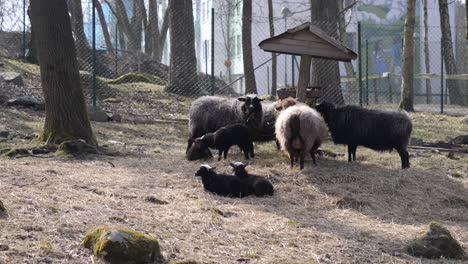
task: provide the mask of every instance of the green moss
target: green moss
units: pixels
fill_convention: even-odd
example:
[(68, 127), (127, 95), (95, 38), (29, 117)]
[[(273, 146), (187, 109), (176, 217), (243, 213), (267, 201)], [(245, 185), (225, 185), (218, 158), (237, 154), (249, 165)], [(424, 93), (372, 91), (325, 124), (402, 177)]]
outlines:
[(116, 228), (105, 226), (101, 226), (90, 229), (84, 239), (83, 244), (86, 248), (91, 249), (94, 255), (112, 263), (122, 263), (126, 262), (137, 263), (148, 263), (162, 258), (158, 241), (154, 238), (129, 229), (121, 228)]
[(115, 98), (107, 98), (103, 100), (103, 102), (112, 103), (121, 103), (122, 101), (121, 99)]
[(433, 259), (442, 257), (449, 258), (459, 258), (464, 257), (465, 253), (463, 249), (459, 243), (454, 239), (449, 231), (446, 227), (441, 224), (437, 222), (432, 222), (429, 227), (430, 230), (422, 237), (414, 240), (408, 245), (406, 249), (408, 253), (412, 255), (417, 257), (421, 257)]
[(128, 73), (123, 75), (122, 75), (115, 79), (107, 82), (109, 84), (117, 84), (130, 83), (141, 82), (154, 84), (161, 85), (166, 85), (166, 82), (160, 78), (156, 76), (146, 73)]
[(25, 155), (29, 154), (29, 151), (28, 150), (19, 148), (20, 149), (12, 149), (5, 153), (5, 156), (10, 157), (15, 157), (21, 155)]
[(57, 155), (70, 155), (77, 156), (87, 154), (97, 154), (97, 150), (95, 146), (89, 144), (83, 140), (72, 140), (68, 141), (65, 141), (61, 143), (58, 147), (56, 154)]

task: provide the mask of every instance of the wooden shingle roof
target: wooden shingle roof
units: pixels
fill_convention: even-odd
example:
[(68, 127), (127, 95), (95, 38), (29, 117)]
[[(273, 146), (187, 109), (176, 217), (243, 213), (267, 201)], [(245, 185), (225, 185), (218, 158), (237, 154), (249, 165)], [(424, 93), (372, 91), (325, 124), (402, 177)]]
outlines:
[(336, 40), (329, 36), (320, 28), (308, 22), (294, 28), (290, 29), (283, 33), (273, 37), (266, 39), (259, 43), (259, 45), (264, 51), (294, 55), (308, 55), (315, 58), (343, 61), (348, 62), (356, 58), (357, 54)]

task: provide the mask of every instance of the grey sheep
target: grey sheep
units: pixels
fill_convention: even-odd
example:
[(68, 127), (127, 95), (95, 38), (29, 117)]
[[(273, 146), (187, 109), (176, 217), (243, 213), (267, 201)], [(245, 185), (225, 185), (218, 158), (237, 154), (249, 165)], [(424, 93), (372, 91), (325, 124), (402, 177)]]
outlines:
[(190, 149), (194, 139), (216, 131), (223, 126), (234, 124), (243, 124), (247, 126), (252, 136), (253, 136), (259, 131), (263, 118), (263, 114), (261, 102), (263, 99), (258, 98), (256, 95), (248, 95), (235, 99), (231, 99), (214, 96), (204, 96), (199, 98), (192, 103), (189, 113), (189, 137), (187, 151)]
[(302, 104), (298, 104), (289, 107), (281, 112), (276, 122), (275, 128), (276, 136), (280, 144), (282, 150), (286, 150), (288, 152), (292, 169), (295, 161), (300, 160), (300, 169), (304, 169), (304, 159), (309, 152), (315, 165), (316, 163), (315, 156), (315, 152), (325, 139), (328, 133), (326, 125), (322, 117), (318, 112), (306, 105)]
[(359, 145), (378, 151), (390, 151), (395, 148), (401, 157), (401, 165), (403, 169), (410, 167), (409, 158), (407, 147), (412, 130), (412, 123), (405, 111), (387, 111), (368, 109), (356, 106), (337, 106), (328, 102), (323, 102), (317, 106), (317, 110), (322, 114), (328, 126), (335, 144), (344, 144), (348, 146), (348, 161), (351, 162), (351, 158), (356, 161), (356, 150)]

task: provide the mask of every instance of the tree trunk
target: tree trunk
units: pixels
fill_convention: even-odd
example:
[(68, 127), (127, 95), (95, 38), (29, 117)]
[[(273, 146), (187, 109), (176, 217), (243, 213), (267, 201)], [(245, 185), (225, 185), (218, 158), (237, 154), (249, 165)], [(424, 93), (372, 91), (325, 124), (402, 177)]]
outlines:
[(399, 107), (407, 111), (414, 112), (413, 100), (414, 98), (413, 91), (414, 65), (413, 61), (414, 49), (413, 51), (414, 41), (413, 36), (414, 32), (415, 22), (415, 0), (408, 0), (407, 9), (407, 17), (405, 21), (404, 32), (403, 54), (402, 75), (401, 98)]
[(181, 0), (173, 1), (169, 1), (169, 22), (171, 30), (170, 33), (170, 43), (171, 47), (170, 60), (170, 79), (166, 91), (182, 95), (191, 95), (200, 93), (200, 88), (198, 84), (198, 80), (196, 64), (194, 30), (192, 0)]
[(86, 70), (90, 70), (92, 66), (92, 53), (91, 48), (88, 42), (84, 31), (83, 14), (81, 0), (69, 0), (68, 3), (70, 4), (69, 9), (71, 16), (72, 28), (74, 33), (76, 49), (78, 56), (79, 61), (85, 65), (83, 65)]
[[(276, 53), (272, 53), (272, 65), (271, 72), (272, 70), (271, 79), (271, 95), (276, 96), (277, 92), (277, 58)], [(275, 33), (274, 26), (273, 8), (273, 4), (272, 0), (268, 0), (268, 15), (269, 21), (270, 37), (273, 37)]]
[(35, 34), (40, 65), (41, 78), (46, 107), (46, 115), (45, 119), (44, 130), (40, 138), (48, 143), (55, 144), (72, 139), (82, 139), (91, 144), (96, 145), (97, 143), (94, 137), (87, 114), (84, 96), (80, 84), (80, 79), (76, 57), (76, 53), (66, 1), (60, 0), (31, 0), (31, 11), (32, 23), (37, 33)]
[[(346, 30), (347, 24), (346, 26), (345, 16), (346, 12), (344, 10), (345, 6), (344, 8), (345, 1), (344, 0), (340, 0), (338, 1), (339, 15), (339, 25), (340, 39), (343, 44), (347, 43), (348, 37), (346, 34)], [(355, 73), (354, 68), (352, 63), (345, 62), (344, 64), (346, 73), (346, 77), (351, 78), (355, 77)], [(355, 91), (357, 90), (357, 82), (349, 82), (348, 85), (350, 90)]]
[(158, 5), (157, 0), (149, 0), (149, 29), (151, 33), (151, 46), (152, 44), (151, 53), (152, 57), (160, 61), (161, 60), (160, 55), (161, 53), (160, 44), (159, 37), (160, 39), (159, 24)]
[(160, 47), (159, 53), (157, 54), (157, 58), (160, 60), (162, 60), (162, 56), (165, 44), (166, 44), (167, 35), (169, 27), (169, 23), (170, 5), (166, 10), (164, 14), (163, 21), (161, 28), (159, 39), (159, 43)]
[(111, 40), (111, 39), (107, 25), (107, 23), (103, 12), (102, 7), (99, 1), (98, 0), (94, 0), (95, 7), (99, 18), (101, 27), (104, 37), (107, 51), (110, 52), (113, 50), (113, 46)]
[(252, 53), (251, 29), (252, 23), (252, 0), (242, 0), (242, 41), (243, 65), (245, 80), (246, 94), (250, 93), (257, 94), (257, 92), (253, 62)]
[[(28, 44), (28, 51), (26, 55), (26, 60), (30, 63), (36, 64), (38, 63), (37, 52), (35, 41), (35, 30), (31, 24), (31, 33), (30, 40)], [(31, 22), (32, 19), (31, 16), (31, 7), (29, 6), (27, 10), (27, 14)]]
[[(450, 23), (448, 9), (447, 0), (439, 0), (439, 6), (440, 18), (442, 37), (442, 48), (444, 59), (445, 68), (448, 75), (453, 75), (457, 74), (457, 69), (454, 56)], [(465, 105), (465, 101), (460, 90), (459, 83), (457, 80), (448, 80), (446, 81), (450, 99), (450, 103), (458, 105)]]
[(143, 13), (141, 9), (140, 0), (133, 0), (133, 11), (134, 11), (130, 21), (131, 29), (133, 33), (134, 38), (133, 40), (135, 47), (135, 54), (138, 55), (142, 50), (142, 37), (143, 27), (142, 23), (143, 17)]
[[(114, 12), (117, 18), (119, 28), (120, 29), (118, 30), (123, 32), (127, 38), (128, 42), (128, 48), (131, 52), (135, 54), (138, 50), (138, 48), (135, 34), (130, 23), (126, 9), (124, 3), (120, 0), (115, 0), (115, 12)], [(106, 2), (110, 6), (112, 5), (106, 0)], [(140, 43), (140, 51), (141, 49), (141, 41)]]
[[(344, 104), (344, 100), (341, 89), (341, 84), (339, 68), (339, 63), (336, 61), (317, 59), (312, 59), (312, 77), (314, 81), (314, 85), (320, 86), (323, 92), (321, 99), (324, 101), (332, 102), (338, 104)], [(337, 1), (323, 0), (310, 0), (311, 10), (311, 18), (312, 22), (323, 30), (330, 36), (336, 39), (339, 39), (337, 26), (339, 21), (338, 3)]]
[[(424, 23), (424, 49), (425, 63), (426, 73), (430, 73), (431, 72), (430, 67), (430, 56), (428, 40), (428, 19), (427, 4), (427, 0), (423, 0)], [(431, 79), (427, 77), (426, 82), (426, 100), (427, 104), (431, 104), (432, 102), (432, 92)]]

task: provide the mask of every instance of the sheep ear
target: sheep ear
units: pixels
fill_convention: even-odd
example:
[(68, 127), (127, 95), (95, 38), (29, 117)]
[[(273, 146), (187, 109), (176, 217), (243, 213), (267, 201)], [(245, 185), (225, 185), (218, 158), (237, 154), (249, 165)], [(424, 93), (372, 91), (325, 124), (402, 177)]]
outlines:
[(230, 162), (230, 166), (234, 168), (235, 168), (235, 166), (234, 162)]
[(244, 102), (247, 100), (243, 97), (239, 97), (238, 100)]

